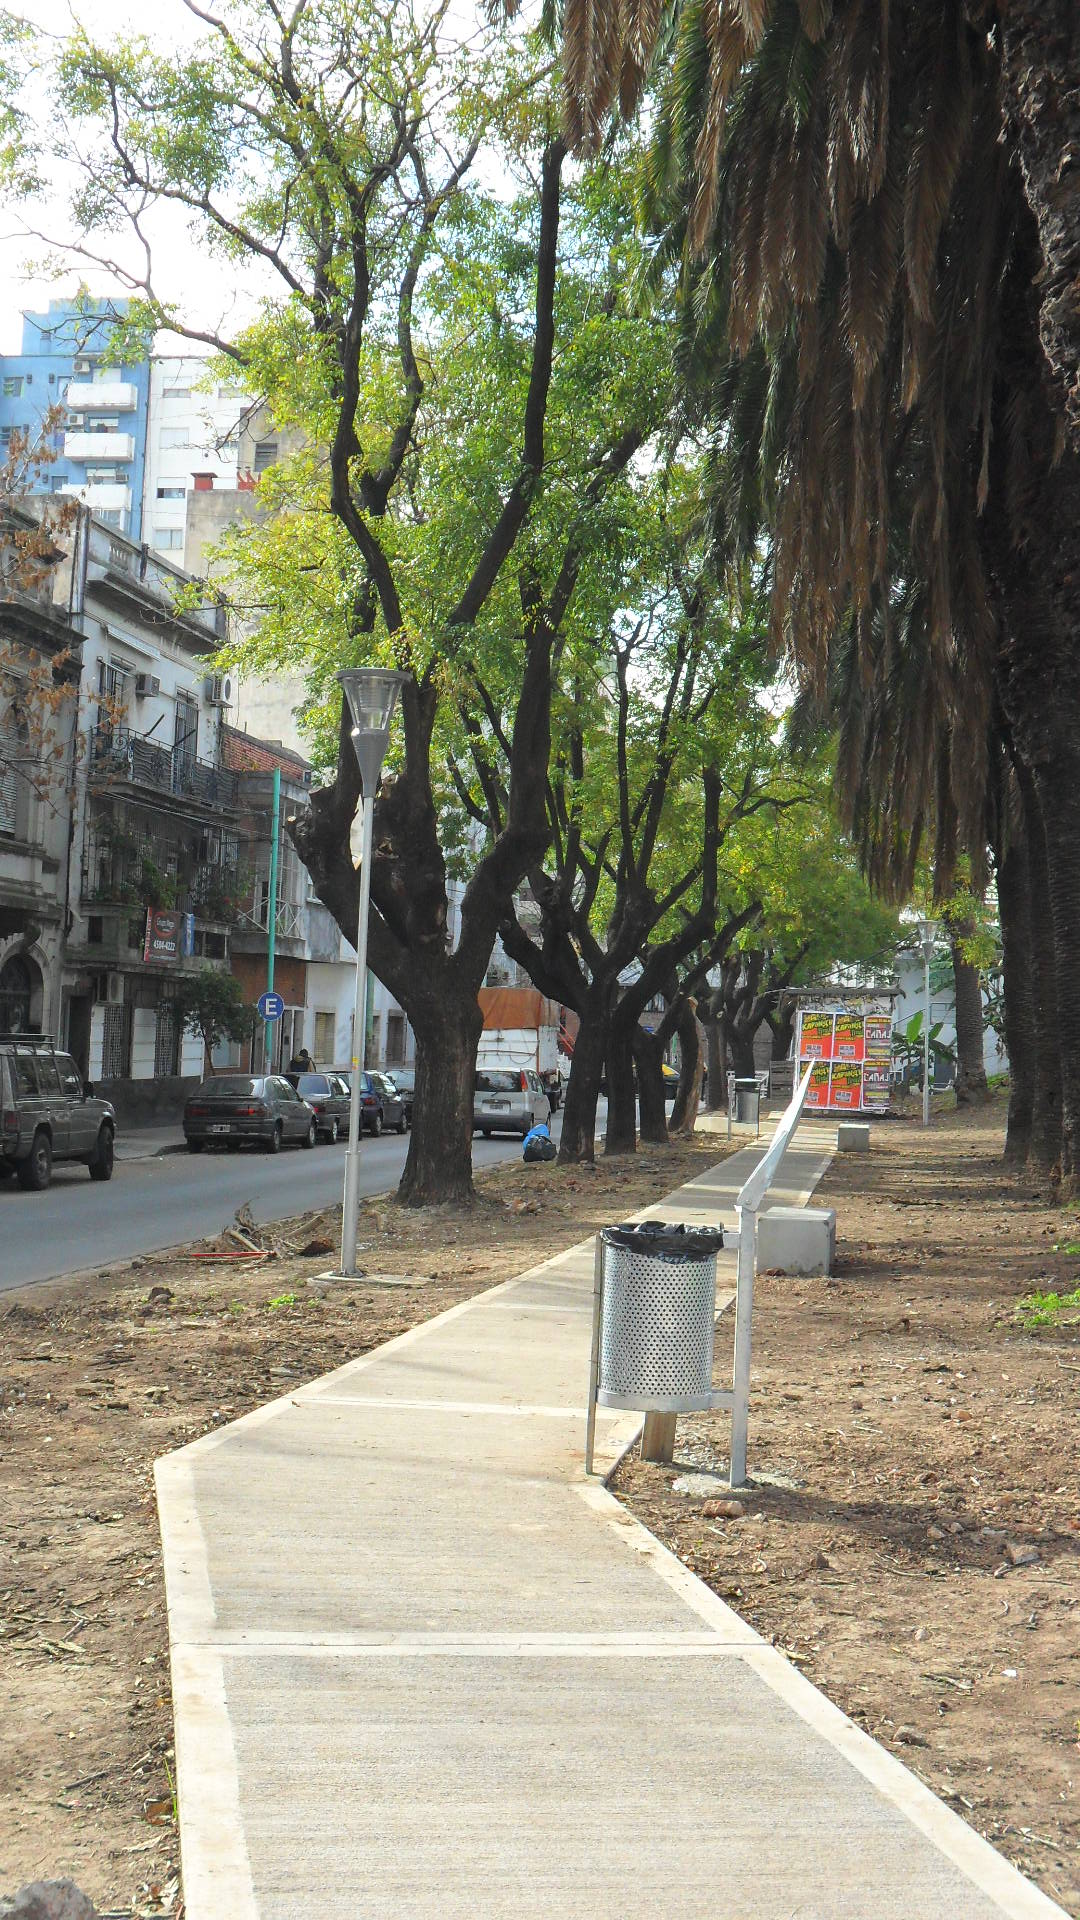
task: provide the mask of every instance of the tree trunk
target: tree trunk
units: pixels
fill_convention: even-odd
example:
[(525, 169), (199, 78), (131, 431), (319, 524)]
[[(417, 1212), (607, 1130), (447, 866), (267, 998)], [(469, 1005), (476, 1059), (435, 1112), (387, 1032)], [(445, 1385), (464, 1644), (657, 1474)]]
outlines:
[(564, 1105), (559, 1150), (559, 1163), (593, 1162), (595, 1156), (596, 1111), (606, 1052), (606, 1021), (600, 996), (590, 995), (581, 1010)]
[(1025, 828), (1030, 908), (1028, 927), (1032, 961), (1033, 1014), (1035, 1038), (1035, 1068), (1030, 1157), (1036, 1168), (1046, 1172), (1059, 1163), (1061, 1148), (1061, 1059), (1058, 1040), (1054, 942), (1046, 907), (1048, 882), (1045, 840), (1039, 806), (1031, 778), (1022, 767), (1019, 773), (1024, 800)]
[(646, 1034), (643, 1028), (636, 1027), (632, 1037), (633, 1054), (637, 1072), (638, 1103), (640, 1119), (640, 1136), (642, 1143), (668, 1144), (664, 1079), (662, 1074), (663, 1048), (654, 1035)]
[(727, 1104), (727, 1044), (726, 1023), (723, 1016), (719, 1015), (707, 1023), (706, 1030), (708, 1085), (707, 1083), (706, 1110), (710, 1112), (726, 1111)]
[(1037, 776), (1046, 840), (1049, 915), (1053, 934), (1056, 1044), (1060, 1061), (1061, 1091), (1061, 1178), (1066, 1189), (1071, 1193), (1080, 1179), (1080, 923), (1080, 768), (1066, 764)]
[(1043, 264), (1039, 279), (1039, 334), (1055, 408), (1074, 451), (1080, 453), (1080, 261), (1080, 96), (1076, 83), (1080, 28), (1075, 0), (1012, 0), (1002, 12), (1003, 88), (1008, 119), (1018, 139), (1025, 195), (1036, 221)]
[(476, 1052), (482, 1027), (482, 1015), (475, 995), (462, 989), (419, 1004), (414, 1001), (409, 1014), (416, 1040), (416, 1079), (412, 1127), (407, 1158), (398, 1189), (398, 1198), (403, 1205), (417, 1207), (439, 1204), (469, 1204), (474, 1198), (472, 1173), (473, 1107)]
[(754, 1047), (755, 1030), (737, 1024), (731, 1030), (732, 1071), (737, 1078), (754, 1078), (756, 1074)]
[(984, 1060), (983, 1011), (979, 970), (962, 953), (962, 940), (974, 931), (972, 922), (966, 922), (949, 930), (954, 978), (956, 1042), (955, 1092), (958, 1105), (975, 1104), (986, 1099), (988, 1091)]
[(636, 1147), (636, 1097), (634, 1067), (633, 1027), (620, 1026), (614, 1018), (610, 1025), (607, 1054), (608, 1109), (605, 1142), (605, 1156), (633, 1153)]
[(1022, 832), (1015, 832), (997, 863), (997, 889), (1001, 921), (1004, 1022), (1009, 1071), (1009, 1100), (1005, 1152), (1009, 1160), (1022, 1166), (1031, 1151), (1036, 1065), (1034, 969), (1030, 935), (1030, 897), (1026, 840)]
[(702, 1029), (692, 1004), (688, 1002), (680, 1012), (677, 1027), (680, 1045), (680, 1078), (669, 1126), (669, 1134), (691, 1135), (694, 1131), (700, 1100), (704, 1063), (704, 1049), (702, 1043)]

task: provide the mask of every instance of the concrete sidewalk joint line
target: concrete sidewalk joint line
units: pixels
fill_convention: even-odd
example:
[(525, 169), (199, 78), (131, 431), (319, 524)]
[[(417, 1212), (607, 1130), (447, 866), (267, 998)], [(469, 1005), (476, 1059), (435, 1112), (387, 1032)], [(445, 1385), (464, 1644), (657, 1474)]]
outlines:
[[(1067, 1920), (1062, 1911), (834, 1705), (627, 1511), (582, 1462), (594, 1247), (592, 1239), (448, 1310), (159, 1461), (155, 1467), (169, 1620), (186, 1920), (432, 1920), (665, 1920), (723, 1910), (726, 1920), (944, 1920)], [(734, 1223), (734, 1198), (765, 1146), (762, 1139), (636, 1217)], [(830, 1158), (811, 1122), (789, 1152), (773, 1197), (788, 1205), (807, 1201)], [(609, 1475), (640, 1432), (641, 1415), (605, 1408), (598, 1450)], [(647, 1810), (628, 1843), (623, 1813), (635, 1801)]]

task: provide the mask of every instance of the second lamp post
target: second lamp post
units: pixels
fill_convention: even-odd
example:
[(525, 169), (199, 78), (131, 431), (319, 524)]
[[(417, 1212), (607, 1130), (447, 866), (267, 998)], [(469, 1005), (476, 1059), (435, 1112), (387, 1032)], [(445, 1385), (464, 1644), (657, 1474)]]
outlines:
[(367, 947), (375, 793), (388, 742), (391, 721), (404, 675), (390, 670), (357, 668), (341, 670), (336, 676), (343, 689), (353, 723), (352, 736), (362, 782), (362, 835), (351, 1068), (351, 1096), (344, 1192), (341, 1258), (341, 1274), (355, 1278), (358, 1203), (359, 1195), (361, 1112), (361, 1078), (365, 1063)]

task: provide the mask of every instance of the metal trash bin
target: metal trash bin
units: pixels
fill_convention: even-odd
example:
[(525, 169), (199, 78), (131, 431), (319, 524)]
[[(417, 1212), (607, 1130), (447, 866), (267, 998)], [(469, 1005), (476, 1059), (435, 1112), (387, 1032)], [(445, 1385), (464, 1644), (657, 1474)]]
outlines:
[(723, 1232), (649, 1221), (604, 1229), (601, 1235), (603, 1251), (602, 1302), (595, 1402), (606, 1407), (670, 1413), (708, 1409), (713, 1405), (712, 1380), (717, 1253), (723, 1245)]
[(735, 1098), (735, 1118), (737, 1123), (753, 1125), (757, 1129), (760, 1124), (760, 1111), (761, 1089), (757, 1078), (738, 1078), (734, 1080)]

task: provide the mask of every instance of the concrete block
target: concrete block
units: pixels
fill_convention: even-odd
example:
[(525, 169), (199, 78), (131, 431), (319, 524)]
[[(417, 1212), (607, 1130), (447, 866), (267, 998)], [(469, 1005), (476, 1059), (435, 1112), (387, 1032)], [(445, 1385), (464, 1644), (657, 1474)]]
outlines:
[(776, 1206), (766, 1210), (758, 1217), (757, 1264), (760, 1270), (799, 1274), (830, 1274), (834, 1260), (836, 1239), (836, 1216), (834, 1210)]
[(870, 1152), (870, 1126), (868, 1122), (842, 1121), (837, 1125), (837, 1147), (840, 1152)]

